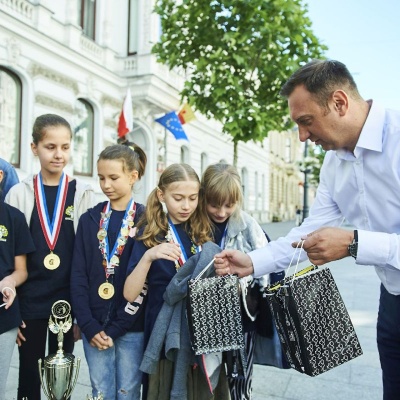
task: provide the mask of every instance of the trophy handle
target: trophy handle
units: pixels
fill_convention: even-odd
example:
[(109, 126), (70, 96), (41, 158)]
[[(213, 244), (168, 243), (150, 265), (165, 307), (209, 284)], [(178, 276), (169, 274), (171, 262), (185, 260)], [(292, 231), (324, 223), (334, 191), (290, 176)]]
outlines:
[(74, 377), (71, 385), (66, 393), (65, 398), (69, 398), (76, 384), (79, 372), (81, 359), (78, 356), (74, 361)]
[(42, 361), (40, 358), (38, 361), (39, 370), (40, 380), (43, 392), (44, 392), (45, 396), (49, 399), (50, 399), (50, 395), (44, 383), (44, 379), (42, 369)]

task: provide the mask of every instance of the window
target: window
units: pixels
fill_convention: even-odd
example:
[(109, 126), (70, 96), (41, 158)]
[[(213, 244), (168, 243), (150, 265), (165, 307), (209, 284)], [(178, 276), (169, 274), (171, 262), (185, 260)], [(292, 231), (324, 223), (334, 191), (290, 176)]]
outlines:
[(20, 167), (21, 116), (22, 84), (18, 76), (9, 70), (0, 66), (0, 151), (0, 157), (3, 158), (15, 166)]
[(139, 26), (138, 21), (138, 0), (129, 0), (128, 28), (128, 53), (129, 55), (137, 53), (138, 49)]
[(93, 107), (86, 101), (82, 99), (77, 99), (75, 106), (75, 114), (73, 131), (74, 147), (73, 160), (74, 174), (80, 175), (93, 176), (93, 152), (94, 114)]
[(80, 19), (79, 24), (82, 28), (84, 34), (90, 38), (94, 40), (95, 38), (95, 28), (96, 6), (96, 0), (78, 0), (78, 18)]
[(181, 163), (185, 163), (190, 164), (190, 160), (189, 151), (188, 147), (184, 146), (182, 146), (181, 149), (181, 154), (180, 161)]
[(244, 210), (248, 208), (248, 172), (246, 168), (242, 168), (241, 172), (241, 176), (243, 195), (244, 201), (243, 208)]

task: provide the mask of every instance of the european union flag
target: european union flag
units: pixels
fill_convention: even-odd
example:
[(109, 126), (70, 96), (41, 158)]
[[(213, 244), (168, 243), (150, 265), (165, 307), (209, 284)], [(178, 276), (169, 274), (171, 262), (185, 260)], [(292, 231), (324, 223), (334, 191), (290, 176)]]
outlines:
[(176, 139), (184, 139), (188, 141), (189, 141), (184, 131), (181, 123), (175, 111), (172, 111), (157, 119), (154, 120), (159, 123), (165, 127), (167, 129), (174, 135)]

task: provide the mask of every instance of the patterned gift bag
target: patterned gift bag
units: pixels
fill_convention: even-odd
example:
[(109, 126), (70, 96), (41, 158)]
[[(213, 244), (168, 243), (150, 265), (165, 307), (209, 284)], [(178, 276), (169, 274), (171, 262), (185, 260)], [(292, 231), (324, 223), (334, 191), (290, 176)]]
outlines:
[[(239, 297), (239, 286), (238, 277), (233, 275), (229, 275), (222, 277), (217, 277), (201, 278), (202, 273), (195, 279), (191, 279), (188, 283), (188, 291), (187, 312), (189, 328), (191, 339), (192, 347), (196, 355), (206, 354), (216, 352), (240, 349), (244, 349), (244, 341), (243, 328)], [(207, 269), (208, 265), (203, 271)]]
[(265, 294), (271, 310), (282, 346), (288, 362), (292, 368), (311, 376), (315, 376), (340, 365), (362, 354), (362, 350), (352, 323), (344, 303), (329, 268), (322, 269), (312, 266), (265, 289)]

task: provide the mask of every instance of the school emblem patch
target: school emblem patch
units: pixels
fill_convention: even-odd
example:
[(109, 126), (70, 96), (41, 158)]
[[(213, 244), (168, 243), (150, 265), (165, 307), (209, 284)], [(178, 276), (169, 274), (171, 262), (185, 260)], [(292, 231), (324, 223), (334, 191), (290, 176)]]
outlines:
[(7, 228), (4, 225), (0, 225), (0, 241), (4, 241), (5, 242), (7, 240), (8, 232)]
[(68, 220), (73, 221), (74, 219), (74, 207), (73, 205), (66, 207), (65, 216), (66, 214), (65, 220)]

